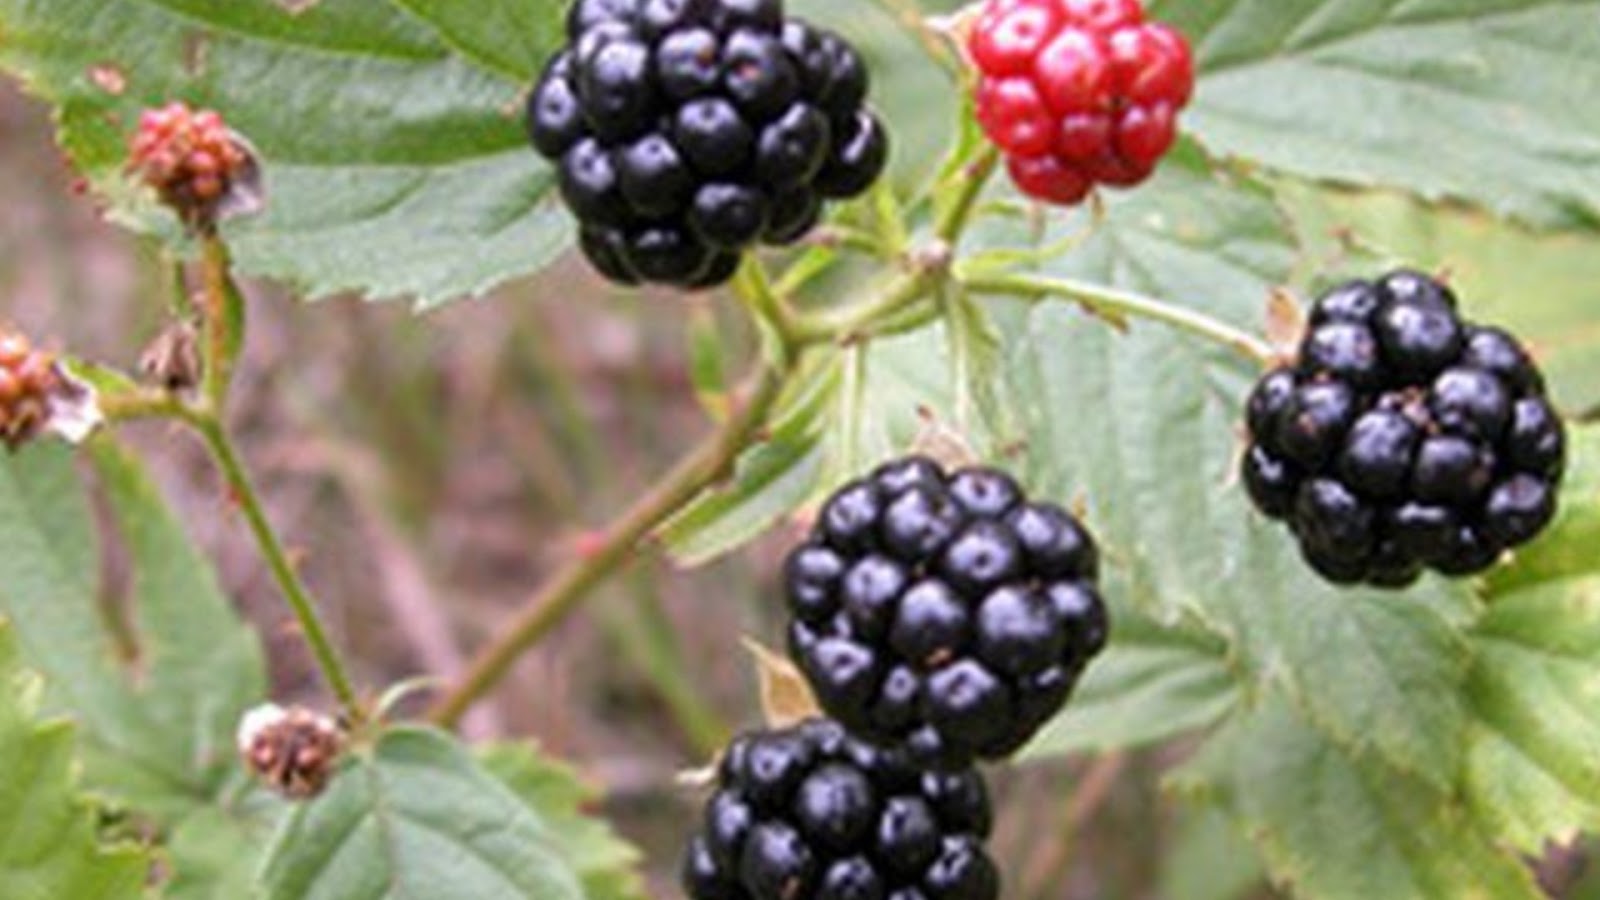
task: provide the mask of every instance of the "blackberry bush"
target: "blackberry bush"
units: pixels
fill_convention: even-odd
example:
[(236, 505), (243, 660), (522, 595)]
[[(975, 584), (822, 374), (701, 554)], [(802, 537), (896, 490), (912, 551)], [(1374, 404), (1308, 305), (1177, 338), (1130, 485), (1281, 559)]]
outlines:
[(1308, 563), (1331, 582), (1397, 588), (1412, 584), (1426, 567), (1457, 577), (1491, 568), (1506, 549), (1531, 541), (1552, 521), (1565, 461), (1565, 435), (1562, 421), (1547, 399), (1542, 374), (1520, 343), (1506, 331), (1463, 320), (1451, 289), (1426, 275), (1401, 269), (1372, 282), (1355, 281), (1332, 290), (1316, 302), (1295, 363), (1264, 376), (1248, 400), (1247, 419), (1251, 442), (1243, 460), (1243, 480), (1254, 503), (1265, 515), (1288, 522)]
[(914, 456), (886, 464), (867, 477), (844, 486), (825, 503), (809, 541), (787, 555), (784, 586), (793, 618), (788, 631), (789, 646), (825, 711), (869, 740), (902, 747), (924, 763), (955, 766), (1013, 754), (1063, 705), (1087, 663), (1105, 646), (1107, 615), (1097, 590), (1098, 552), (1092, 537), (1073, 516), (1055, 505), (1029, 502), (1014, 480), (993, 468), (967, 468), (949, 474), (929, 458)]
[(1180, 33), (1166, 24), (1146, 22), (1138, 0), (988, 0), (969, 36), (969, 53), (979, 71), (975, 113), (986, 134), (1004, 153), (1012, 180), (1023, 193), (1049, 203), (1071, 205), (1082, 201), (1097, 184), (1128, 188), (1147, 179), (1177, 137), (1177, 117), (1192, 95), (1194, 76), (1189, 44)]
[(869, 71), (855, 49), (833, 32), (785, 16), (782, 0), (581, 0), (568, 13), (569, 45), (550, 60), (528, 101), (528, 129), (534, 148), (558, 167), (561, 195), (579, 223), (580, 247), (599, 273), (620, 284), (651, 282), (689, 289), (716, 286), (734, 275), (742, 252), (759, 242), (783, 246), (799, 240), (819, 221), (825, 201), (854, 197), (867, 189), (885, 167), (890, 142), (886, 128), (866, 103)]
[(704, 809), (702, 825), (691, 840), (682, 865), (682, 881), (690, 900), (857, 900), (861, 898), (893, 898), (897, 900), (991, 900), (999, 896), (1000, 876), (983, 846), (992, 825), (987, 789), (977, 771), (931, 772), (911, 764), (902, 753), (875, 748), (851, 737), (839, 723), (815, 718), (792, 728), (756, 732), (740, 737), (729, 746), (719, 766), (716, 789)]
[[(1285, 886), (1307, 899), (1589, 896), (1572, 849), (1597, 825), (1600, 537), (1600, 336), (1594, 304), (1600, 196), (1598, 1), (1377, 3), (1239, 0), (1151, 3), (1163, 26), (1122, 0), (520, 0), (246, 3), (0, 0), (0, 64), (23, 88), (0, 97), (8, 212), (0, 224), (0, 319), (52, 341), (0, 340), (0, 769), (0, 872), (0, 897), (597, 898), (640, 900), (685, 871), (695, 892), (734, 897), (994, 897), (998, 871), (1014, 897), (1177, 895), (1198, 884), (1252, 897)], [(1485, 579), (1419, 583), (1403, 596), (1309, 589), (1295, 540), (1274, 539), (1240, 500), (1230, 422), (1252, 380), (1285, 359), (1260, 321), (1260, 299), (1334, 261), (1377, 273), (1378, 255), (1516, 293), (1491, 318), (1519, 338), (1461, 321), (1438, 286), (1409, 275), (1327, 297), (1296, 359), (1260, 387), (1247, 473), (1255, 498), (1289, 522), (1324, 572), (1398, 585), (1424, 568), (1466, 571), (1537, 531)], [(1079, 675), (1106, 635), (1091, 542), (1065, 512), (1028, 503), (1003, 475), (894, 463), (839, 495), (789, 563), (786, 593), (735, 564), (690, 585), (648, 584), (729, 555), (832, 494), (837, 472), (888, 458), (918, 433), (989, 452), (1092, 497), (1106, 580), (1122, 591), (1115, 644)], [(671, 824), (671, 773), (723, 747), (747, 671), (725, 657), (776, 609), (805, 674), (764, 662), (766, 704), (792, 722), (807, 672), (835, 717), (736, 743), (703, 830), (687, 817), (670, 853), (647, 859), (588, 816), (605, 809), (641, 835)], [(551, 262), (578, 246), (617, 279), (694, 287), (737, 273), (737, 304), (607, 308)], [(787, 241), (880, 170), (888, 130), (908, 165), (800, 253), (750, 253), (763, 240)], [(1038, 768), (1006, 778), (1004, 841), (991, 841), (974, 764), (1024, 742)], [(475, 311), (406, 324), (351, 303), (286, 311), (289, 296), (411, 300), (420, 311), (476, 295)], [(625, 778), (629, 797), (603, 803), (535, 740), (585, 749), (588, 778)], [(595, 607), (609, 579), (638, 576), (628, 607)], [(45, 170), (58, 152), (80, 194)], [(849, 32), (857, 50), (790, 15)], [(1021, 188), (1079, 211), (1020, 203)], [(1170, 152), (1178, 114), (1195, 139)]]

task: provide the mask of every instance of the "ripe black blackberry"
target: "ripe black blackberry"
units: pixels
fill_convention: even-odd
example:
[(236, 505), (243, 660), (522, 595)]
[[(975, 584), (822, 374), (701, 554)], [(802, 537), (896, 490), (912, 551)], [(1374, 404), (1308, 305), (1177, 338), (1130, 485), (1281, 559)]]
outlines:
[(881, 173), (887, 160), (888, 136), (883, 124), (866, 105), (868, 73), (856, 50), (834, 33), (784, 16), (782, 0), (577, 0), (568, 13), (568, 46), (548, 62), (528, 101), (527, 120), (532, 145), (556, 166), (561, 195), (579, 224), (579, 246), (599, 273), (620, 284), (651, 282), (691, 289), (716, 286), (734, 275), (741, 252), (759, 242), (780, 245), (796, 242), (819, 221), (824, 201), (860, 195)]
[(983, 847), (992, 823), (986, 787), (976, 771), (932, 772), (916, 768), (900, 752), (880, 750), (849, 736), (839, 723), (815, 718), (792, 728), (748, 734), (732, 742), (719, 765), (717, 788), (705, 807), (702, 827), (690, 843), (683, 862), (682, 881), (690, 900), (855, 900), (859, 898), (894, 898), (898, 900), (993, 900), (999, 893), (999, 874)]
[(1401, 269), (1371, 283), (1355, 280), (1318, 299), (1295, 364), (1272, 372), (1258, 383), (1246, 406), (1251, 443), (1243, 460), (1243, 481), (1255, 505), (1266, 515), (1288, 522), (1308, 563), (1331, 582), (1397, 588), (1412, 584), (1427, 567), (1455, 577), (1490, 568), (1507, 549), (1534, 539), (1552, 520), (1565, 460), (1565, 428), (1545, 396), (1541, 372), (1515, 338), (1501, 330), (1464, 321), (1450, 288), (1422, 274)]
[(788, 636), (790, 649), (826, 712), (866, 739), (882, 745), (902, 746), (922, 764), (957, 767), (1014, 753), (1063, 705), (1087, 662), (1102, 649), (1107, 637), (1106, 612), (1096, 588), (1098, 553), (1091, 536), (1074, 517), (1055, 505), (1030, 503), (1010, 476), (988, 468), (969, 468), (949, 474), (928, 458), (913, 457), (886, 464), (867, 478), (845, 485), (825, 504), (810, 540), (790, 553), (784, 574), (792, 619)]

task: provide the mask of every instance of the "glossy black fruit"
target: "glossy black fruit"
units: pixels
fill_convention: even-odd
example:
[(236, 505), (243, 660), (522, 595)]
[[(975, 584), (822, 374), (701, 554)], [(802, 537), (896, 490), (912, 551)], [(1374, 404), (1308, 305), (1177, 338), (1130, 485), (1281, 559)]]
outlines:
[(825, 711), (864, 738), (884, 746), (903, 748), (925, 765), (956, 767), (1013, 753), (1065, 703), (1081, 671), (1106, 643), (1106, 611), (1096, 588), (1098, 553), (1093, 539), (1078, 520), (1057, 505), (1030, 502), (1014, 479), (994, 469), (971, 468), (949, 473), (928, 458), (912, 457), (888, 464), (837, 491), (823, 507), (810, 540), (789, 555), (784, 575), (791, 613), (790, 647)]
[(786, 245), (802, 239), (821, 219), (824, 199), (846, 199), (863, 193), (884, 170), (889, 144), (885, 127), (865, 104), (869, 80), (861, 57), (840, 36), (785, 16), (782, 0), (577, 0), (567, 17), (569, 44), (550, 59), (529, 96), (525, 115), (530, 143), (558, 169), (561, 196), (580, 224), (580, 249), (602, 276), (621, 284), (658, 283), (691, 290), (717, 286), (735, 275), (742, 252), (759, 243)]
[(980, 776), (971, 768), (933, 773), (914, 766), (901, 751), (876, 748), (848, 735), (840, 723), (815, 718), (789, 729), (751, 733), (736, 739), (725, 752), (715, 789), (682, 861), (682, 883), (690, 900), (794, 900), (798, 898), (884, 898), (892, 896), (952, 897), (993, 900), (999, 896), (999, 875), (983, 847), (992, 820), (987, 791)]
[(1246, 401), (1245, 418), (1251, 442), (1241, 462), (1241, 480), (1254, 505), (1267, 516), (1285, 521), (1299, 540), (1306, 563), (1332, 583), (1403, 587), (1415, 581), (1426, 567), (1451, 576), (1474, 574), (1492, 566), (1505, 550), (1533, 539), (1552, 521), (1565, 460), (1565, 427), (1544, 395), (1544, 381), (1530, 355), (1507, 331), (1462, 320), (1455, 295), (1444, 285), (1415, 271), (1401, 270), (1373, 282), (1349, 282), (1318, 299), (1294, 365), (1267, 373)]

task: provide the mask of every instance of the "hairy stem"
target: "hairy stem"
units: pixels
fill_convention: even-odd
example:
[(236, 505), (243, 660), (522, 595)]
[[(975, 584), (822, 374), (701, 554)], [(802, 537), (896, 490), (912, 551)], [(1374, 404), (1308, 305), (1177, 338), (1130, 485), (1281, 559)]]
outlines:
[(935, 236), (953, 249), (970, 222), (977, 201), (998, 167), (1000, 156), (998, 148), (986, 144), (978, 156), (965, 167), (951, 204), (944, 208), (935, 224)]
[(1004, 274), (969, 277), (965, 282), (969, 289), (981, 293), (1008, 295), (1030, 300), (1055, 298), (1075, 302), (1094, 312), (1112, 319), (1133, 317), (1159, 322), (1215, 342), (1264, 367), (1270, 365), (1274, 357), (1273, 348), (1261, 338), (1197, 311), (1139, 295), (1085, 282), (1027, 274)]
[(567, 563), (546, 584), (499, 637), (479, 654), (462, 680), (433, 706), (429, 717), (440, 726), (452, 727), (476, 701), (496, 686), (525, 651), (562, 623), (596, 585), (617, 572), (643, 540), (688, 502), (724, 477), (738, 456), (746, 449), (776, 402), (789, 370), (763, 366), (740, 409), (715, 433), (702, 443), (607, 529), (595, 547)]
[(225, 408), (236, 360), (243, 338), (243, 314), (242, 299), (230, 275), (231, 259), (226, 244), (215, 233), (208, 233), (201, 238), (202, 253), (201, 266), (202, 275), (205, 365), (202, 379), (201, 398), (213, 415), (220, 415)]
[(207, 417), (192, 421), (215, 460), (226, 484), (229, 499), (241, 510), (260, 550), (296, 618), (300, 629), (324, 677), (346, 713), (358, 721), (362, 717), (359, 701), (339, 655), (334, 648), (319, 618), (314, 602), (266, 515), (258, 494), (225, 427), (216, 419)]
[(358, 723), (364, 714), (340, 655), (335, 650), (320, 619), (313, 600), (266, 515), (258, 494), (224, 422), (234, 366), (244, 338), (243, 300), (230, 272), (231, 262), (226, 244), (213, 231), (201, 234), (201, 253), (204, 373), (197, 397), (187, 398), (175, 392), (141, 388), (107, 395), (102, 399), (102, 408), (110, 422), (124, 422), (142, 419), (165, 419), (184, 422), (202, 438), (224, 481), (228, 499), (241, 510), (259, 550), (290, 607), (321, 672), (349, 719)]

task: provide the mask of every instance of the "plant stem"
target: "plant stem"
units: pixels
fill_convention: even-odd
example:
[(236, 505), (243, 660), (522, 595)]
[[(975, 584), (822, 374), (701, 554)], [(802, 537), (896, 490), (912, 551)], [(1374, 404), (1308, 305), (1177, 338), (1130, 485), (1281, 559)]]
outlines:
[(965, 167), (958, 190), (950, 206), (945, 207), (935, 225), (935, 235), (953, 249), (968, 225), (977, 201), (998, 167), (1000, 156), (998, 148), (987, 144), (977, 157)]
[(981, 293), (1008, 295), (1030, 300), (1057, 298), (1077, 302), (1093, 312), (1112, 318), (1135, 317), (1162, 323), (1218, 343), (1264, 367), (1272, 363), (1274, 351), (1265, 340), (1199, 312), (1136, 294), (1073, 280), (1025, 274), (971, 276), (965, 282), (969, 289)]
[(682, 460), (659, 483), (606, 529), (596, 548), (570, 561), (547, 582), (503, 633), (477, 656), (461, 682), (435, 704), (429, 716), (438, 725), (451, 728), (476, 701), (497, 685), (521, 655), (566, 619), (593, 587), (616, 572), (644, 539), (688, 502), (723, 477), (766, 420), (791, 370), (763, 365), (741, 408), (716, 432)]
[(194, 418), (193, 413), (176, 394), (165, 390), (146, 388), (140, 388), (135, 390), (102, 394), (99, 401), (101, 411), (108, 422), (117, 423), (148, 419), (165, 419), (192, 422)]
[(802, 317), (797, 321), (794, 334), (797, 341), (805, 345), (812, 345), (830, 342), (845, 344), (859, 342), (871, 327), (882, 320), (893, 316), (922, 300), (929, 294), (934, 280), (927, 271), (918, 271), (903, 275), (893, 281), (872, 301), (857, 307), (848, 307), (834, 313)]
[(339, 655), (328, 638), (309, 593), (265, 514), (257, 492), (224, 426), (214, 417), (202, 417), (191, 421), (211, 452), (225, 481), (230, 498), (242, 511), (255, 539), (290, 607), (323, 675), (347, 714), (358, 722), (362, 716), (359, 701)]
[(798, 316), (782, 297), (774, 291), (764, 268), (752, 254), (747, 254), (736, 276), (734, 287), (739, 298), (759, 324), (770, 332), (769, 338), (775, 341), (779, 350), (790, 351), (798, 348), (802, 342), (797, 339)]
[(206, 233), (201, 237), (205, 367), (201, 387), (201, 395), (206, 406), (216, 416), (225, 409), (237, 354), (242, 341), (242, 301), (229, 273), (231, 262), (226, 244), (215, 233)]

